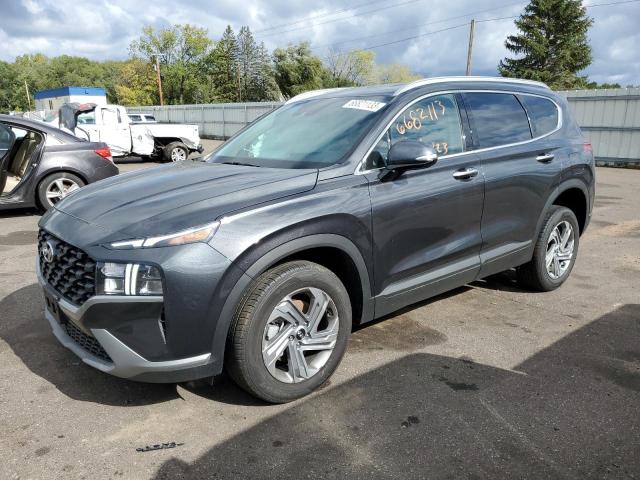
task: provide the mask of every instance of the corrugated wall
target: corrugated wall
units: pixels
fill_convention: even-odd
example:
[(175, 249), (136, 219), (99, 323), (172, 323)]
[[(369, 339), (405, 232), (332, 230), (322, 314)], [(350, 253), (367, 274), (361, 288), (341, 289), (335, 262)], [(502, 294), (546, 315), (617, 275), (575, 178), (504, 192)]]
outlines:
[(623, 88), (607, 90), (581, 90), (558, 92), (565, 95), (574, 113), (576, 120), (587, 137), (592, 143), (596, 160), (599, 165), (634, 166), (640, 165), (640, 88)]
[[(599, 165), (634, 166), (640, 165), (640, 88), (624, 88), (609, 90), (580, 90), (559, 92), (567, 98), (578, 123), (593, 146), (596, 160)], [(201, 136), (211, 138), (227, 138), (234, 134), (245, 125), (261, 115), (279, 107), (282, 103), (274, 102), (266, 103), (231, 103), (170, 106), (130, 107), (129, 112), (153, 113), (158, 121), (180, 123), (193, 123), (199, 125)]]
[(176, 123), (189, 123), (199, 125), (200, 136), (207, 138), (220, 138), (225, 139), (231, 136), (246, 125), (260, 116), (280, 106), (279, 102), (258, 102), (254, 103), (226, 103), (214, 104), (182, 105), (135, 107), (131, 107), (127, 109), (129, 113), (152, 113), (158, 121)]

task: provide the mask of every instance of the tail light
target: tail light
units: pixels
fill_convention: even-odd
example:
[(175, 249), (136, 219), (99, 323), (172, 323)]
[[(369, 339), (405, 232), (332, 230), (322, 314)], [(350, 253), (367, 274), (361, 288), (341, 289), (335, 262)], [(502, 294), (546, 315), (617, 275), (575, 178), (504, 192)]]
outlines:
[(113, 160), (111, 152), (109, 148), (110, 147), (103, 147), (101, 148), (95, 149), (95, 153), (107, 160), (113, 163)]
[(584, 143), (583, 145), (583, 149), (585, 153), (589, 153), (592, 154), (593, 152), (592, 144), (590, 143)]

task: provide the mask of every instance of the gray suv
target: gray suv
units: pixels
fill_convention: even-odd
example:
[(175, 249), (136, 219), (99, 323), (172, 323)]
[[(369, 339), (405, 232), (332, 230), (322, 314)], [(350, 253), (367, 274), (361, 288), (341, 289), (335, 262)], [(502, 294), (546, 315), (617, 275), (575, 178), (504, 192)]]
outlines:
[(40, 222), (38, 274), (46, 299), (46, 316), (57, 338), (89, 365), (112, 375), (148, 382), (179, 382), (215, 376), (225, 369), (243, 389), (269, 402), (286, 402), (312, 392), (330, 377), (343, 356), (353, 324), (364, 324), (411, 304), (481, 278), (514, 268), (524, 287), (544, 291), (555, 289), (567, 279), (575, 262), (580, 237), (589, 223), (594, 197), (594, 164), (592, 151), (571, 116), (566, 101), (541, 83), (505, 78), (451, 77), (426, 79), (407, 84), (306, 92), (246, 127), (209, 156), (111, 178), (78, 191), (56, 205)]

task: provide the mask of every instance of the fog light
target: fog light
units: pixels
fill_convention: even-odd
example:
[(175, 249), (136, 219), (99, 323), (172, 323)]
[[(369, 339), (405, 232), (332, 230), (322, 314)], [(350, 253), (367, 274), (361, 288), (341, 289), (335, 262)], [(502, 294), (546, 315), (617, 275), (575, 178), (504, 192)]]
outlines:
[(130, 263), (126, 264), (108, 262), (104, 263), (99, 263), (97, 267), (97, 295), (129, 295), (158, 296), (163, 294), (162, 280), (159, 269), (154, 266)]

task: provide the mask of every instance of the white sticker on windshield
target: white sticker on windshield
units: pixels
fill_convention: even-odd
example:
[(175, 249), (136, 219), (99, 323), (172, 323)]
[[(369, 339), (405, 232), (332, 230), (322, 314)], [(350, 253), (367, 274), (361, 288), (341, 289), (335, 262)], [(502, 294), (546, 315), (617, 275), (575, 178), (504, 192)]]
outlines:
[(371, 100), (354, 99), (344, 104), (342, 108), (348, 108), (368, 111), (372, 112), (376, 112), (386, 105), (385, 103)]

